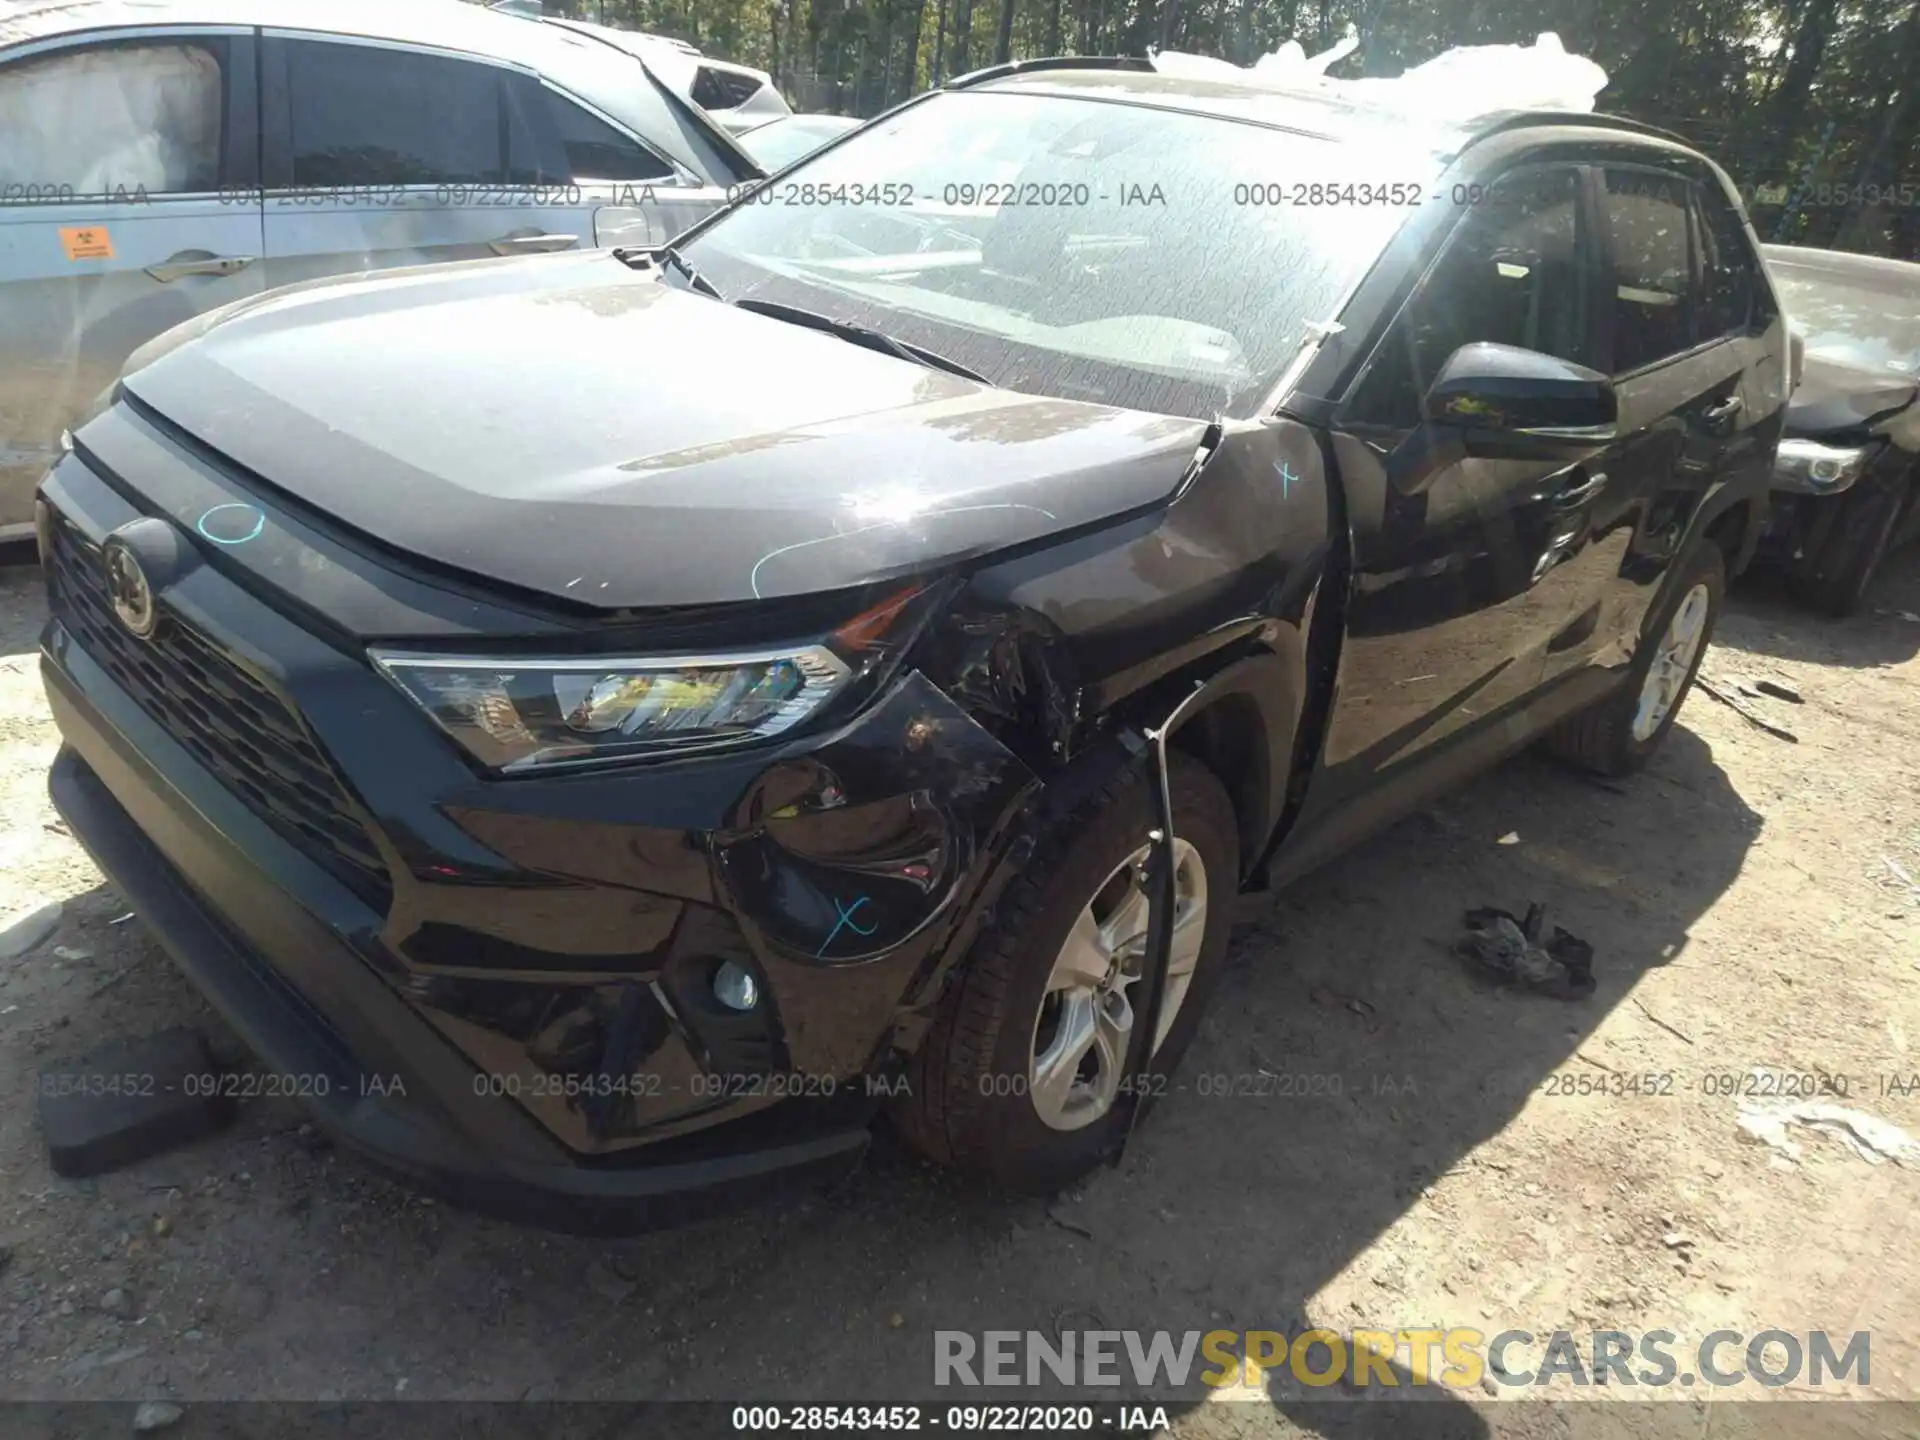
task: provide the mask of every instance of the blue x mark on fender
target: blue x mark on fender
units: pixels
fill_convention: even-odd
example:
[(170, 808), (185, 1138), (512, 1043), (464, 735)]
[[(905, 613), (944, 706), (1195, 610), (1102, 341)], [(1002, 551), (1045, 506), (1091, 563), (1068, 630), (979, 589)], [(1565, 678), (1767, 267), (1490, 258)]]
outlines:
[(834, 901), (837, 917), (836, 923), (816, 953), (816, 958), (822, 958), (843, 929), (850, 929), (857, 935), (864, 937), (872, 936), (879, 927), (877, 920), (864, 928), (852, 918), (864, 906), (870, 902), (870, 897), (862, 896), (848, 908), (838, 897)]

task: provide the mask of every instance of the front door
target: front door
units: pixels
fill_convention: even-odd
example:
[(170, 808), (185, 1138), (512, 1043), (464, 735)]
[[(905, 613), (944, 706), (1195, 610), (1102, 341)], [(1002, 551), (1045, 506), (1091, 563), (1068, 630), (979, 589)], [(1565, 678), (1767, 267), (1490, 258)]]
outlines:
[(1553, 163), (1510, 171), (1467, 211), (1381, 343), (1337, 421), (1335, 445), (1345, 484), (1353, 559), (1347, 636), (1340, 667), (1340, 697), (1326, 742), (1325, 762), (1364, 789), (1435, 755), (1437, 747), (1470, 731), (1506, 726), (1521, 734), (1520, 705), (1536, 691), (1572, 603), (1560, 563), (1569, 537), (1569, 501), (1589, 480), (1584, 466), (1566, 461), (1465, 456), (1446, 428), (1423, 423), (1422, 397), (1453, 351), (1470, 342), (1496, 342), (1587, 364), (1593, 359), (1591, 304), (1593, 266), (1580, 167)]

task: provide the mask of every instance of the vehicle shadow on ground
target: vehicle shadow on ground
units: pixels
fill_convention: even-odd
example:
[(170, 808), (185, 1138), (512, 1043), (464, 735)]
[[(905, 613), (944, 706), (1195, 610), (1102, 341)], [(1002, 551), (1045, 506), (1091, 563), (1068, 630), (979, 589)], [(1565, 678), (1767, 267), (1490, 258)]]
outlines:
[(45, 621), (46, 609), (41, 573), (30, 548), (23, 549), (15, 542), (0, 545), (0, 655), (9, 656), (34, 651), (37, 647), (39, 632)]
[[(333, 1184), (289, 1202), (298, 1234), (259, 1238), (272, 1252), (315, 1242), (331, 1276), (325, 1290), (281, 1281), (273, 1310), (314, 1338), (376, 1320), (383, 1333), (430, 1338), (448, 1313), (486, 1316), (445, 1346), (411, 1340), (437, 1394), (559, 1398), (901, 1398), (977, 1404), (1022, 1392), (934, 1389), (934, 1331), (1301, 1330), (1463, 1325), (1505, 1329), (1502, 1315), (1412, 1313), (1408, 1297), (1444, 1292), (1448, 1276), (1409, 1274), (1378, 1240), (1394, 1225), (1448, 1225), (1426, 1191), (1500, 1133), (1550, 1076), (1647, 1070), (1633, 1056), (1582, 1054), (1589, 1034), (1651, 968), (1686, 964), (1689, 929), (1733, 880), (1760, 827), (1698, 737), (1681, 727), (1649, 773), (1616, 794), (1544, 761), (1525, 757), (1299, 884), (1237, 934), (1223, 988), (1170, 1097), (1148, 1120), (1120, 1165), (1050, 1203), (997, 1195), (919, 1164), (884, 1135), (864, 1168), (830, 1192), (682, 1231), (611, 1244), (544, 1236), (447, 1213), (427, 1220), (396, 1191), (375, 1205), (383, 1260), (357, 1249), (368, 1222)], [(1581, 1004), (1507, 993), (1482, 984), (1447, 951), (1464, 910), (1487, 903), (1522, 912), (1533, 900), (1596, 947), (1599, 993)], [(1554, 1264), (1543, 1187), (1551, 1156), (1490, 1159), (1511, 1184), (1515, 1243), (1494, 1253), (1450, 1256), (1478, 1285), (1519, 1303)], [(1300, 1424), (1327, 1434), (1413, 1433), (1401, 1407), (1335, 1407), (1280, 1372), (1268, 1373), (1266, 1397)], [(1486, 1434), (1468, 1405), (1444, 1396), (1418, 1407), (1418, 1433)], [(1332, 1312), (1316, 1297), (1358, 1262), (1376, 1302)], [(232, 1338), (270, 1373), (289, 1358), (248, 1334)], [(1191, 1409), (1210, 1393), (1192, 1378), (1170, 1404)], [(1122, 1398), (1123, 1391), (1025, 1392), (1059, 1399)], [(412, 1277), (396, 1294), (392, 1266)]]
[[(1645, 1051), (1590, 1050), (1590, 1034), (1651, 969), (1687, 966), (1690, 930), (1735, 878), (1762, 825), (1683, 717), (1649, 771), (1625, 784), (1596, 783), (1541, 758), (1522, 756), (1273, 898), (1250, 903), (1212, 1009), (1169, 1094), (1118, 1165), (1050, 1202), (996, 1194), (918, 1162), (883, 1133), (865, 1165), (837, 1187), (689, 1228), (616, 1243), (547, 1235), (425, 1204), (299, 1131), (304, 1115), (285, 1101), (248, 1106), (236, 1133), (109, 1177), (72, 1208), (78, 1244), (171, 1217), (145, 1360), (53, 1391), (116, 1396), (164, 1374), (181, 1398), (385, 1398), (407, 1376), (409, 1398), (918, 1400), (944, 1406), (1030, 1398), (1119, 1400), (1134, 1390), (935, 1389), (936, 1331), (1269, 1330), (1475, 1326), (1493, 1334), (1561, 1268), (1545, 1186), (1554, 1157), (1506, 1152), (1497, 1137), (1554, 1075), (1623, 1076), (1667, 1068), (1675, 1045), (1651, 1011), (1633, 1016)], [(1599, 992), (1584, 1003), (1514, 994), (1483, 984), (1449, 952), (1464, 910), (1489, 904), (1522, 913), (1532, 901), (1594, 946)], [(119, 902), (105, 886), (69, 904), (110, 959), (139, 972), (106, 1001), (76, 1002), (57, 1051), (206, 1011), (135, 926), (105, 929)], [(1412, 1273), (1382, 1239), (1393, 1227), (1450, 1225), (1434, 1182), (1462, 1165), (1496, 1172), (1513, 1208), (1513, 1243), (1488, 1254), (1445, 1251), (1448, 1274)], [(1488, 1433), (1464, 1395), (1412, 1407), (1336, 1403), (1273, 1370), (1247, 1397), (1325, 1435)], [(1429, 1314), (1418, 1297), (1447, 1293), (1456, 1271), (1463, 1291), (1504, 1297), (1503, 1313)], [(1158, 1398), (1208, 1432), (1210, 1389), (1192, 1379)], [(1608, 1176), (1629, 1187), (1659, 1182), (1653, 1156)], [(1324, 1299), (1332, 1282), (1358, 1280), (1367, 1304)]]
[(1793, 598), (1779, 573), (1757, 567), (1739, 581), (1736, 588), (1738, 607), (1727, 615), (1719, 639), (1746, 651), (1794, 662), (1861, 668), (1897, 665), (1920, 653), (1920, 617), (1920, 600), (1920, 545), (1917, 541), (1888, 557), (1871, 583), (1857, 614), (1839, 621), (1813, 613)]
[[(1237, 939), (1230, 976), (1182, 1077), (1188, 1090), (1156, 1116), (1132, 1161), (1168, 1199), (1182, 1229), (1214, 1237), (1200, 1263), (1169, 1262), (1154, 1302), (1112, 1325), (1275, 1330), (1446, 1327), (1504, 1328), (1511, 1315), (1413, 1313), (1406, 1298), (1468, 1289), (1507, 1295), (1516, 1308), (1554, 1271), (1549, 1155), (1475, 1155), (1556, 1078), (1624, 1085), (1656, 1064), (1588, 1047), (1589, 1035), (1651, 969), (1688, 964), (1689, 930), (1733, 881), (1762, 826), (1694, 733), (1678, 727), (1650, 772), (1624, 788), (1603, 788), (1544, 760), (1526, 756), (1297, 885)], [(1585, 1003), (1518, 995), (1485, 986), (1448, 952), (1464, 909), (1491, 904), (1520, 914), (1534, 901), (1594, 946), (1599, 992)], [(1450, 1224), (1428, 1189), (1457, 1166), (1490, 1165), (1509, 1189), (1513, 1242), (1493, 1253), (1449, 1255), (1457, 1275), (1406, 1273), (1390, 1245), (1369, 1253), (1390, 1227)], [(1326, 1435), (1486, 1433), (1477, 1416), (1458, 1402), (1413, 1408), (1339, 1405), (1343, 1390), (1309, 1389), (1279, 1370), (1264, 1378), (1271, 1401), (1300, 1425)], [(1116, 1183), (1073, 1209), (1117, 1225), (1140, 1205)], [(1341, 1097), (1299, 1098), (1265, 1076), (1339, 1077)], [(1318, 1294), (1339, 1276), (1361, 1281), (1362, 1300), (1336, 1310)], [(1252, 1075), (1251, 1093), (1202, 1098), (1198, 1078), (1209, 1071), (1231, 1083)], [(1651, 1053), (1670, 1054), (1671, 1041), (1645, 1016)], [(1410, 1382), (1405, 1364), (1395, 1367), (1402, 1395)], [(1658, 1125), (1657, 1098), (1644, 1111)]]

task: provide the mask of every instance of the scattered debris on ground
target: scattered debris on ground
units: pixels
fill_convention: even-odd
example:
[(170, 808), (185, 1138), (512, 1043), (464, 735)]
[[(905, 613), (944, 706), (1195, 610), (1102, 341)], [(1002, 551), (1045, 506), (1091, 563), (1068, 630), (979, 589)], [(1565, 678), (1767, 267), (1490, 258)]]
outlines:
[(1695, 678), (1695, 686), (1713, 699), (1726, 706), (1756, 728), (1790, 743), (1799, 743), (1799, 737), (1795, 732), (1763, 715), (1731, 688), (1700, 674)]
[(1322, 985), (1311, 988), (1310, 998), (1317, 1004), (1327, 1008), (1342, 1008), (1365, 1019), (1371, 1019), (1376, 1013), (1375, 1007), (1369, 1002), (1358, 997), (1346, 994), (1327, 986)]
[(51, 936), (59, 925), (63, 908), (58, 900), (41, 900), (13, 912), (0, 922), (0, 960), (11, 960), (29, 953)]
[(115, 1041), (78, 1060), (42, 1068), (37, 1083), (40, 1129), (54, 1173), (71, 1178), (90, 1177), (125, 1167), (212, 1135), (232, 1121), (234, 1108), (226, 1088), (216, 1082), (217, 1068), (200, 1034), (181, 1027), (131, 1041)]
[(1506, 911), (1490, 908), (1468, 911), (1463, 918), (1464, 931), (1455, 941), (1455, 953), (1498, 983), (1570, 1000), (1584, 999), (1594, 994), (1593, 951), (1590, 944), (1557, 925), (1549, 934), (1545, 928), (1545, 905), (1531, 904), (1524, 922)]
[(137, 1433), (150, 1433), (166, 1429), (177, 1423), (185, 1414), (182, 1406), (169, 1402), (147, 1401), (137, 1407), (133, 1421), (133, 1430)]
[(1907, 1168), (1920, 1168), (1920, 1144), (1904, 1129), (1878, 1117), (1827, 1101), (1815, 1100), (1775, 1103), (1745, 1100), (1739, 1109), (1739, 1130), (1794, 1162), (1803, 1159), (1802, 1150), (1789, 1133), (1790, 1127), (1800, 1126), (1834, 1136), (1853, 1154), (1873, 1165), (1890, 1161)]
[(1882, 862), (1895, 879), (1906, 886), (1913, 898), (1920, 901), (1920, 881), (1916, 881), (1912, 873), (1890, 856), (1882, 856)]

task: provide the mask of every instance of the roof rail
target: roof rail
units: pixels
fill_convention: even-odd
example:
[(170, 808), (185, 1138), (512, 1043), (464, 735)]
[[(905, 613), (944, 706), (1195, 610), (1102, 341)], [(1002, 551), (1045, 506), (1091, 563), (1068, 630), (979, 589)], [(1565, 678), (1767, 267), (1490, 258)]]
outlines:
[(1013, 75), (1046, 70), (1120, 70), (1140, 72), (1153, 72), (1152, 62), (1144, 56), (1061, 56), (1020, 60), (978, 69), (945, 82), (941, 88), (951, 90), (966, 88)]
[(1472, 138), (1474, 142), (1513, 129), (1545, 123), (1579, 125), (1617, 129), (1666, 140), (1693, 148), (1693, 142), (1680, 134), (1642, 122), (1601, 112), (1540, 110), (1522, 110), (1496, 114), (1474, 129)]

